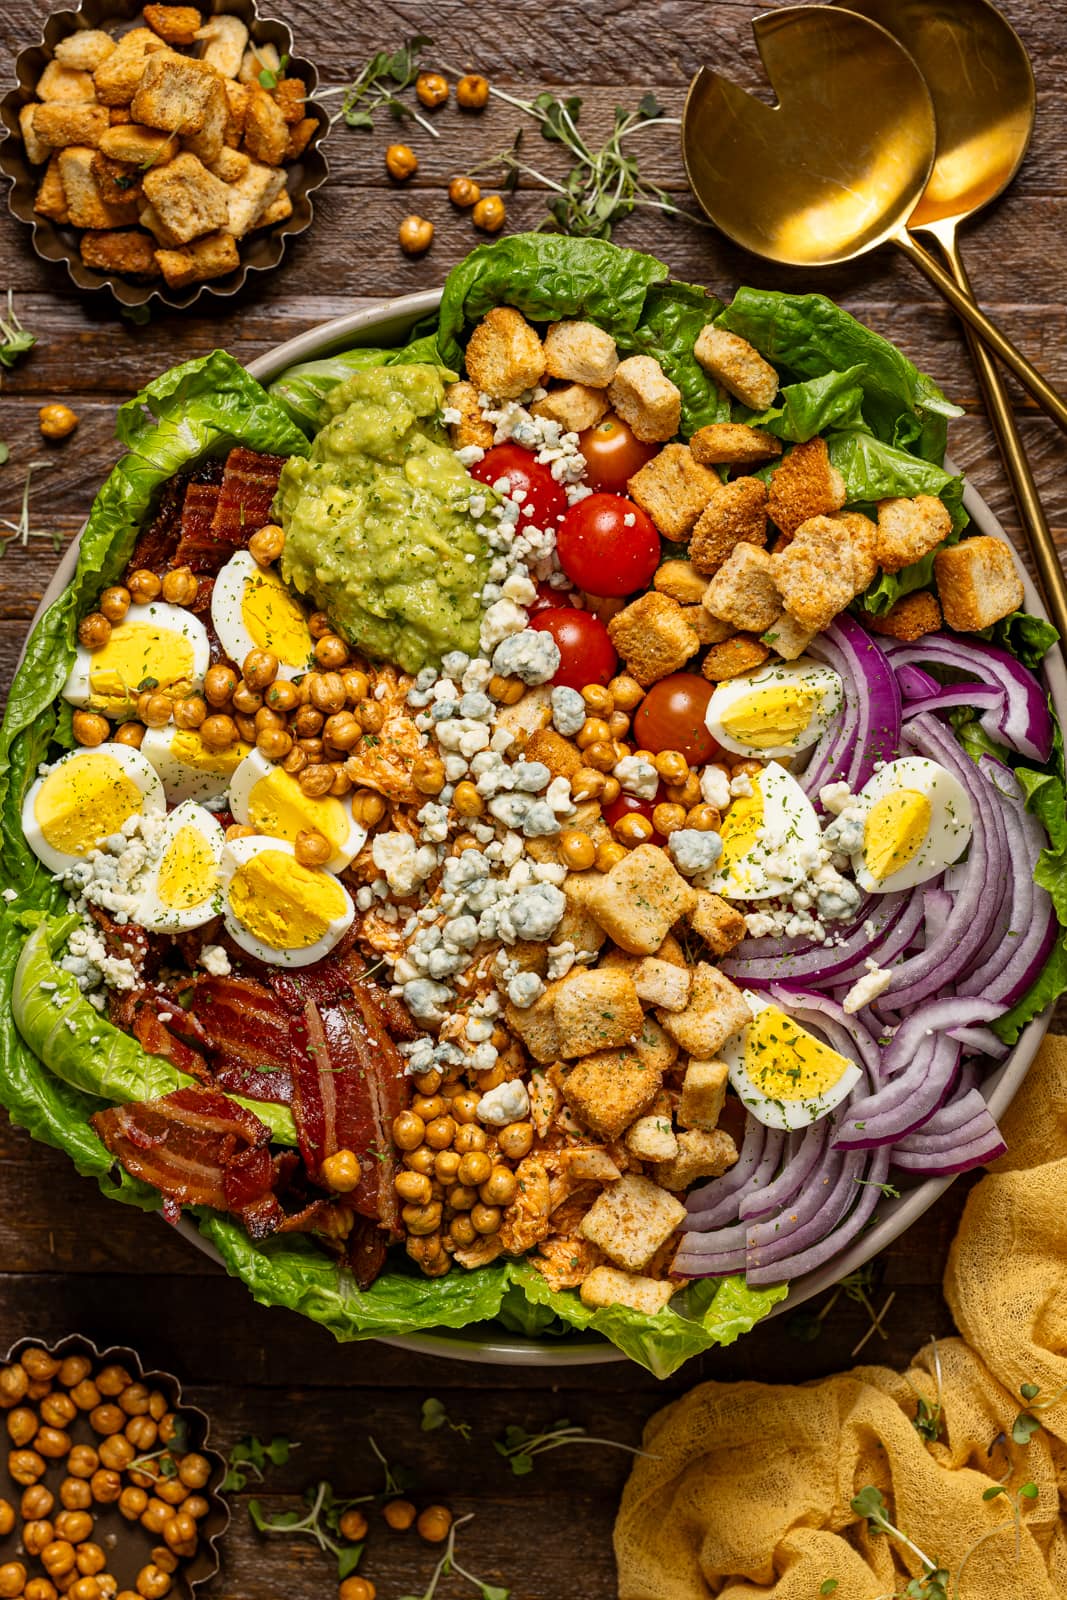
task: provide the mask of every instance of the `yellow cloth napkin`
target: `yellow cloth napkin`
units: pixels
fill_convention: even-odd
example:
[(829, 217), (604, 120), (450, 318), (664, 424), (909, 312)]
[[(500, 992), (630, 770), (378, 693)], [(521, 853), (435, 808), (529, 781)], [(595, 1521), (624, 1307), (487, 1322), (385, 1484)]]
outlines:
[[(1049, 1038), (1002, 1124), (1009, 1150), (970, 1193), (946, 1269), (944, 1291), (962, 1337), (938, 1343), (943, 1424), (938, 1442), (927, 1443), (913, 1425), (919, 1394), (935, 1402), (934, 1351), (927, 1345), (906, 1374), (869, 1366), (805, 1385), (703, 1384), (652, 1418), (622, 1500), (614, 1532), (620, 1600), (736, 1600), (757, 1596), (775, 1600), (889, 1600), (922, 1572), (922, 1563), (895, 1537), (873, 1536), (849, 1503), (868, 1484), (883, 1492), (891, 1520), (921, 1552), (951, 1572), (947, 1593), (957, 1600), (1063, 1600), (1067, 1595), (1067, 1538), (1060, 1514), (1060, 1493), (1067, 1495), (1067, 1396), (1043, 1409), (1067, 1382), (1067, 1038)], [(1024, 1382), (1040, 1385), (1034, 1415), (1042, 1425), (1025, 1447), (1010, 1440)], [(1018, 1539), (1008, 1496), (985, 1500), (982, 1493), (1002, 1480), (1012, 1494), (1025, 1484), (1036, 1485), (1037, 1498), (1018, 1497), (1021, 1527)]]

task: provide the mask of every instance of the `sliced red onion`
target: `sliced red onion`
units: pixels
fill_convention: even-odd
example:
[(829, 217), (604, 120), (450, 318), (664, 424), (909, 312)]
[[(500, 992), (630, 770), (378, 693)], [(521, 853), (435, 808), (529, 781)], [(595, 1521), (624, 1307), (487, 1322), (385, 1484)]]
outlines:
[(816, 1243), (837, 1225), (854, 1201), (857, 1180), (863, 1177), (867, 1164), (866, 1153), (858, 1151), (842, 1153), (829, 1150), (813, 1173), (804, 1192), (797, 1201), (774, 1218), (758, 1222), (750, 1227), (747, 1242), (746, 1274), (754, 1268), (764, 1268)]
[(926, 888), (922, 895), (922, 907), (925, 942), (930, 943), (937, 939), (943, 931), (951, 915), (953, 906), (953, 895), (943, 888)]
[(813, 640), (807, 653), (831, 666), (842, 679), (845, 703), (842, 714), (815, 746), (807, 767), (798, 779), (805, 792), (817, 807), (820, 787), (832, 781), (846, 781), (853, 792), (861, 788), (873, 774), (876, 762), (892, 760), (897, 752), (901, 727), (901, 697), (894, 671), (879, 644), (846, 613), (840, 613), (830, 628)]
[(937, 684), (936, 691), (914, 700), (904, 706), (902, 714), (905, 723), (916, 714), (946, 710), (962, 706), (972, 707), (990, 714), (1000, 712), (1004, 707), (1005, 691), (997, 687), (971, 683), (947, 686)]
[(904, 663), (896, 668), (897, 681), (904, 701), (920, 700), (937, 693), (943, 686), (937, 679), (917, 665)]
[(999, 709), (987, 709), (980, 719), (981, 726), (993, 738), (1019, 753), (1044, 763), (1052, 751), (1053, 727), (1045, 690), (1037, 677), (1006, 651), (976, 639), (958, 640), (944, 634), (930, 634), (912, 643), (892, 640), (885, 645), (885, 653), (895, 669), (908, 665), (934, 664), (953, 668), (973, 680), (1004, 690), (1004, 703)]
[(685, 1226), (704, 1231), (711, 1231), (737, 1219), (741, 1193), (756, 1190), (772, 1180), (780, 1162), (785, 1137), (777, 1130), (770, 1129), (749, 1114), (746, 1119), (746, 1131), (737, 1162), (722, 1178), (713, 1179), (690, 1191), (685, 1202), (691, 1218)]
[(1010, 1052), (1010, 1047), (989, 1029), (976, 1026), (945, 1030), (961, 1045), (965, 1056), (972, 1054), (985, 1056), (994, 1061), (1003, 1060)]
[(748, 1224), (767, 1216), (791, 1202), (810, 1179), (823, 1157), (829, 1131), (827, 1120), (823, 1119), (796, 1136), (789, 1158), (778, 1175), (765, 1189), (748, 1193), (741, 1200), (739, 1208), (740, 1219)]
[(994, 1120), (989, 1116), (989, 1126), (978, 1129), (972, 1138), (961, 1144), (959, 1135), (955, 1136), (951, 1148), (947, 1150), (931, 1150), (924, 1146), (908, 1147), (898, 1146), (892, 1153), (892, 1164), (900, 1170), (929, 1177), (954, 1175), (987, 1164), (1006, 1152), (1007, 1146)]
[(904, 891), (871, 898), (861, 909), (856, 920), (833, 936), (836, 942), (820, 944), (794, 941), (744, 940), (720, 964), (722, 970), (733, 978), (749, 982), (780, 983), (803, 986), (806, 979), (817, 978), (829, 985), (850, 974), (858, 965), (860, 971), (867, 956), (875, 954), (880, 940), (904, 911), (909, 897)]
[(803, 1246), (794, 1237), (793, 1244), (795, 1253), (777, 1262), (763, 1266), (749, 1265), (746, 1269), (746, 1281), (751, 1288), (763, 1287), (797, 1278), (824, 1265), (840, 1253), (865, 1227), (882, 1195), (881, 1187), (886, 1181), (889, 1169), (890, 1154), (888, 1150), (879, 1150), (874, 1154), (862, 1183), (853, 1182), (853, 1188), (858, 1190), (858, 1198), (852, 1210), (838, 1226), (813, 1244)]

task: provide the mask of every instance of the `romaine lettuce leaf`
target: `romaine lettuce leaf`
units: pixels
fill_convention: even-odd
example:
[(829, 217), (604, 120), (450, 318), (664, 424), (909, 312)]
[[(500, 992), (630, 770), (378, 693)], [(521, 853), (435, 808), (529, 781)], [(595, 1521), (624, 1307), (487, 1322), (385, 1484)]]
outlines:
[(1011, 1010), (991, 1024), (993, 1030), (1006, 1044), (1013, 1045), (1026, 1025), (1067, 991), (1067, 933), (1058, 939), (1044, 967), (1036, 980)]
[(862, 365), (784, 386), (774, 406), (757, 415), (742, 407), (735, 409), (735, 419), (764, 430), (784, 440), (803, 443), (830, 428), (864, 428), (862, 409), (864, 395), (861, 380), (866, 370)]
[(396, 348), (357, 348), (329, 357), (296, 365), (287, 369), (269, 385), (268, 391), (284, 408), (293, 421), (310, 437), (329, 419), (324, 398), (354, 372), (368, 367), (420, 363), (441, 366), (435, 333), (429, 333)]
[(618, 343), (624, 354), (647, 354), (656, 359), (682, 395), (682, 434), (687, 437), (704, 425), (730, 420), (730, 400), (710, 379), (693, 355), (693, 348), (703, 327), (714, 319), (721, 309), (721, 301), (701, 287), (671, 280), (652, 285), (648, 292), (640, 322), (632, 333), (619, 335)]
[(1037, 668), (1049, 651), (1059, 641), (1059, 632), (1050, 622), (1023, 611), (1017, 611), (993, 625), (992, 629), (984, 630), (979, 636), (987, 639), (1012, 653), (1026, 666), (1032, 670)]

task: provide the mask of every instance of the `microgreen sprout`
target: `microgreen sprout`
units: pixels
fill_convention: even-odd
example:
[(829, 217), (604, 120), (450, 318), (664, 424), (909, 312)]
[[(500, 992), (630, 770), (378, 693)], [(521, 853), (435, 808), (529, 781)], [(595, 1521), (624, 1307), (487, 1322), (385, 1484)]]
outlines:
[(506, 1427), (503, 1439), (493, 1441), (496, 1451), (509, 1462), (513, 1475), (524, 1476), (532, 1472), (536, 1456), (567, 1445), (589, 1444), (618, 1449), (634, 1455), (648, 1455), (648, 1453), (619, 1441), (589, 1435), (583, 1427), (570, 1424), (567, 1419), (562, 1419), (549, 1430), (536, 1434), (531, 1434), (517, 1424)]
[[(908, 1600), (949, 1600), (948, 1592), (949, 1572), (933, 1561), (891, 1521), (884, 1496), (875, 1486), (866, 1486), (851, 1500), (851, 1508), (858, 1515), (866, 1519), (871, 1535), (883, 1535), (894, 1538), (913, 1554), (921, 1563), (923, 1570), (920, 1578), (911, 1580), (900, 1595)], [(897, 1600), (896, 1596), (880, 1596), (878, 1600)]]
[(238, 1492), (245, 1487), (252, 1476), (258, 1482), (264, 1481), (267, 1466), (281, 1466), (286, 1464), (292, 1451), (299, 1448), (298, 1444), (284, 1436), (277, 1436), (268, 1443), (253, 1435), (244, 1438), (236, 1443), (228, 1456), (226, 1472), (220, 1488), (222, 1493)]
[(471, 1573), (460, 1564), (455, 1555), (455, 1541), (458, 1530), (468, 1524), (473, 1518), (473, 1512), (453, 1522), (450, 1529), (447, 1544), (425, 1590), (420, 1596), (406, 1595), (401, 1600), (435, 1600), (438, 1585), (442, 1577), (455, 1573), (467, 1580), (479, 1593), (482, 1600), (509, 1600), (510, 1590), (488, 1582)]
[(439, 1399), (430, 1396), (422, 1403), (420, 1426), (422, 1431), (427, 1432), (435, 1431), (446, 1426), (452, 1431), (461, 1435), (465, 1441), (470, 1442), (472, 1429), (470, 1423), (453, 1421), (449, 1416), (443, 1402)]
[(999, 1523), (976, 1540), (967, 1550), (961, 1559), (955, 1583), (955, 1600), (960, 1600), (964, 1572), (968, 1563), (981, 1546), (1008, 1528), (1014, 1528), (1014, 1557), (1017, 1562), (1021, 1551), (1021, 1525), (1024, 1502), (1033, 1503), (1039, 1498), (1039, 1488), (1031, 1481), (1026, 1481), (1014, 1492), (1005, 1484), (995, 1485), (984, 1491), (982, 1497), (983, 1501), (990, 1502), (1002, 1497), (1006, 1499), (1011, 1513), (1009, 1520)]
[(1031, 1382), (1025, 1382), (1020, 1387), (1020, 1395), (1027, 1404), (1027, 1409), (1019, 1413), (1014, 1420), (1011, 1433), (1012, 1440), (1018, 1445), (1026, 1445), (1042, 1425), (1036, 1413), (1049, 1409), (1057, 1404), (1067, 1392), (1067, 1386), (1062, 1387), (1053, 1395), (1043, 1400), (1036, 1399), (1041, 1392), (1040, 1386)]
[(917, 1408), (913, 1423), (914, 1428), (927, 1443), (937, 1442), (940, 1436), (943, 1422), (943, 1381), (940, 1357), (936, 1339), (931, 1335), (930, 1341), (936, 1388), (934, 1401), (929, 1401), (916, 1389)]
[(130, 1464), (128, 1470), (132, 1472), (144, 1469), (148, 1463), (158, 1461), (160, 1476), (168, 1479), (177, 1476), (180, 1456), (188, 1449), (189, 1442), (187, 1421), (179, 1415), (174, 1421), (172, 1434), (166, 1445), (155, 1451), (143, 1454), (135, 1458)]
[(9, 288), (7, 296), (7, 317), (0, 315), (0, 364), (9, 369), (36, 343), (36, 338), (24, 328), (14, 309), (13, 300), (13, 293)]
[(289, 63), (290, 58), (288, 54), (283, 54), (280, 58), (278, 68), (274, 69), (265, 65), (258, 74), (258, 82), (264, 89), (271, 90), (277, 87), (279, 79), (284, 73)]
[[(0, 534), (0, 559), (11, 544), (16, 542), (26, 547), (30, 538), (49, 537), (57, 554), (62, 547), (62, 538), (59, 532), (30, 529), (30, 498), (32, 478), (34, 471), (52, 467), (55, 463), (50, 460), (39, 460), (28, 463), (24, 484), (19, 517), (17, 523), (5, 518), (0, 519), (0, 527), (10, 530), (7, 534)], [(8, 458), (5, 445), (3, 459)]]
[(314, 1540), (322, 1551), (336, 1558), (339, 1581), (348, 1576), (358, 1567), (364, 1547), (363, 1542), (350, 1543), (339, 1538), (340, 1519), (347, 1510), (373, 1499), (373, 1494), (342, 1501), (337, 1500), (330, 1482), (323, 1480), (305, 1490), (304, 1499), (308, 1509), (303, 1515), (298, 1511), (282, 1513), (272, 1519), (265, 1515), (258, 1499), (250, 1499), (248, 1507), (250, 1518), (260, 1533), (287, 1533), (298, 1536), (304, 1535)]
[(344, 96), (340, 109), (331, 119), (330, 126), (342, 119), (348, 127), (368, 129), (373, 128), (375, 112), (385, 107), (396, 121), (411, 117), (436, 139), (440, 135), (431, 122), (399, 96), (414, 83), (419, 71), (419, 54), (434, 41), (426, 35), (414, 35), (395, 51), (378, 51), (363, 67), (348, 87), (318, 90), (315, 97), (320, 99), (339, 94)]

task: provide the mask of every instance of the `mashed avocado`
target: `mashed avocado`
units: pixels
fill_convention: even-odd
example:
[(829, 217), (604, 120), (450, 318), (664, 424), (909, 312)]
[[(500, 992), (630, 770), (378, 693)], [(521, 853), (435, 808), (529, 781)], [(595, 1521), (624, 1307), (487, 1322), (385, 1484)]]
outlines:
[(494, 500), (494, 495), (473, 482), (450, 447), (440, 416), (445, 400), (442, 370), (431, 365), (414, 364), (372, 368), (355, 373), (328, 396), (332, 417), (315, 437), (308, 458), (291, 457), (282, 471), (275, 509), (287, 536), (280, 566), (285, 580), (325, 611), (349, 640), (373, 657), (389, 660), (414, 673), (454, 649), (477, 655), (482, 606), (478, 596), (487, 580), (490, 555), (468, 507), (472, 488)]

